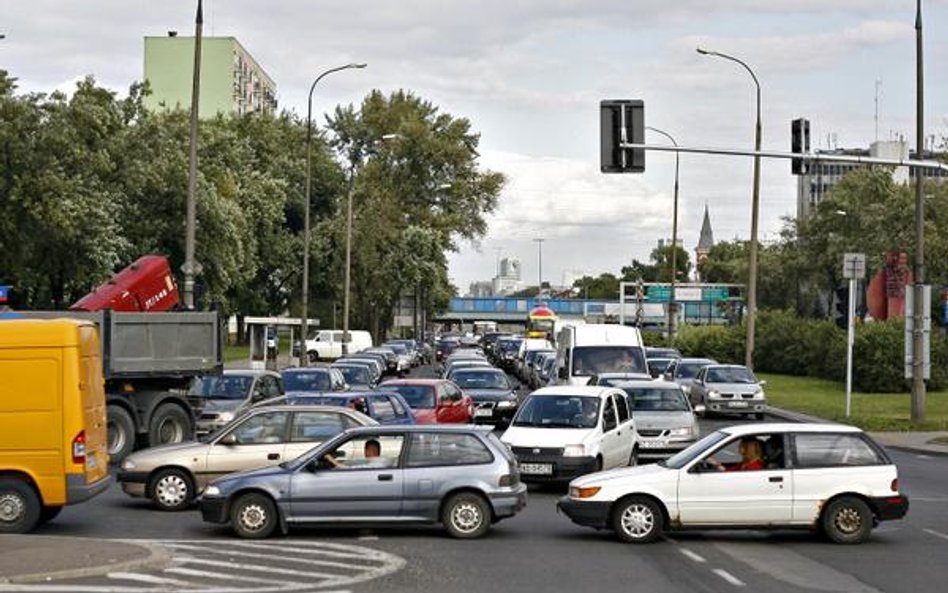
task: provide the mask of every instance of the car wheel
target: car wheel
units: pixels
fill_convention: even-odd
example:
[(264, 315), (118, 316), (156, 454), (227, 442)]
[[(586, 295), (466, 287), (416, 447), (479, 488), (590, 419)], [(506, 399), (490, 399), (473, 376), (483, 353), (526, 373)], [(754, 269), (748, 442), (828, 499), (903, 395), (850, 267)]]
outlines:
[(236, 534), (242, 538), (255, 539), (261, 539), (270, 536), (276, 527), (278, 522), (277, 510), (272, 500), (267, 496), (257, 493), (250, 493), (241, 496), (235, 501), (230, 510), (231, 525)]
[(603, 460), (602, 456), (597, 456), (595, 463), (594, 470), (594, 472), (598, 472), (603, 470), (604, 463)]
[(648, 543), (654, 541), (662, 535), (664, 517), (658, 504), (652, 500), (644, 497), (630, 497), (620, 501), (613, 511), (612, 518), (613, 529), (621, 540), (628, 543)]
[(153, 502), (158, 509), (165, 511), (177, 511), (186, 508), (191, 502), (195, 496), (193, 480), (187, 472), (179, 469), (168, 468), (156, 471), (149, 482), (149, 490)]
[(309, 362), (314, 363), (319, 361), (319, 357), (318, 353), (314, 351), (311, 351), (307, 353)]
[(42, 525), (50, 521), (60, 514), (62, 510), (63, 506), (48, 506), (44, 505), (41, 510), (39, 518), (38, 525)]
[(755, 413), (755, 416), (756, 420), (761, 421), (763, 421), (765, 418), (765, 413), (761, 412), (757, 412), (759, 413)]
[(110, 463), (119, 463), (133, 451), (135, 443), (135, 426), (131, 415), (124, 407), (110, 404), (107, 408), (107, 444)]
[(174, 404), (166, 403), (159, 406), (152, 415), (149, 430), (149, 445), (154, 446), (179, 443), (188, 440), (192, 434), (192, 426), (191, 417), (182, 408)]
[(448, 499), (443, 508), (441, 520), (450, 535), (455, 538), (462, 539), (472, 539), (480, 537), (487, 533), (491, 524), (491, 511), (486, 501), (481, 496), (471, 493), (459, 493)]
[(822, 527), (825, 534), (831, 541), (841, 544), (856, 544), (864, 542), (869, 538), (873, 525), (873, 519), (871, 510), (863, 500), (852, 496), (845, 496), (834, 500), (827, 505), (822, 517)]
[(26, 533), (32, 531), (39, 523), (42, 507), (41, 502), (36, 492), (29, 484), (22, 480), (14, 478), (0, 479), (0, 533)]
[(628, 464), (630, 466), (637, 466), (639, 463), (639, 450), (638, 446), (634, 446), (632, 450), (630, 456)]

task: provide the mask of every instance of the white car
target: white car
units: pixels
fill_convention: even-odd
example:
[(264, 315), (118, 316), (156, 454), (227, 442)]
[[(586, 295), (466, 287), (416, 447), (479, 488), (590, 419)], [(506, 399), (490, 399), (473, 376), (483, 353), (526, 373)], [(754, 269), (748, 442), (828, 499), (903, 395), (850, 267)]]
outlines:
[(522, 404), (501, 439), (510, 446), (519, 463), (521, 479), (525, 481), (563, 482), (586, 473), (628, 465), (636, 459), (636, 431), (624, 390), (607, 387), (573, 386), (557, 386), (535, 390)]
[[(704, 528), (790, 528), (821, 529), (834, 543), (863, 543), (879, 521), (903, 518), (908, 509), (908, 498), (898, 490), (898, 470), (882, 448), (858, 428), (834, 424), (773, 424), (742, 425), (718, 430), (668, 460), (657, 464), (590, 474), (571, 481), (568, 495), (558, 501), (558, 508), (574, 522), (586, 526), (613, 529), (622, 541), (640, 543), (655, 541), (664, 530)], [(760, 456), (747, 455), (756, 450)]]

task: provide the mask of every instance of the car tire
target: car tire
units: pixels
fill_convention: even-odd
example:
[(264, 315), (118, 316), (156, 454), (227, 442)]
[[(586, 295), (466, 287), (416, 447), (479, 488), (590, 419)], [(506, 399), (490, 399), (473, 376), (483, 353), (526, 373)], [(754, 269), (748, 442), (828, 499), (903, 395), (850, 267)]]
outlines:
[(638, 446), (634, 446), (632, 450), (629, 459), (628, 466), (633, 467), (639, 465), (639, 450)]
[(755, 419), (759, 421), (763, 421), (765, 418), (765, 413), (761, 412), (759, 412), (754, 414)]
[(39, 524), (42, 510), (42, 502), (33, 487), (25, 481), (17, 478), (0, 479), (0, 533), (27, 533), (31, 531)]
[(163, 403), (153, 412), (149, 427), (149, 446), (153, 447), (160, 445), (180, 443), (189, 440), (193, 433), (192, 419), (188, 413), (178, 405), (167, 403)]
[(459, 539), (473, 539), (478, 538), (486, 534), (490, 528), (492, 515), (490, 507), (482, 496), (468, 492), (452, 495), (445, 503), (441, 515), (441, 520), (450, 536)]
[(195, 496), (194, 480), (186, 471), (175, 468), (165, 468), (154, 472), (149, 482), (148, 491), (155, 507), (163, 511), (178, 511), (187, 508), (191, 503)]
[(662, 536), (664, 517), (662, 510), (654, 500), (645, 497), (633, 496), (619, 501), (612, 513), (612, 528), (621, 541), (628, 543), (650, 543)]
[(307, 354), (309, 363), (314, 363), (319, 362), (320, 359), (318, 353), (314, 351), (309, 351)]
[(873, 517), (872, 512), (866, 502), (856, 496), (844, 496), (831, 501), (825, 508), (821, 520), (823, 533), (832, 541), (839, 544), (856, 544), (864, 542), (869, 538), (873, 525)]
[(64, 507), (59, 505), (53, 506), (48, 506), (44, 505), (41, 510), (38, 525), (43, 525), (52, 520), (59, 515), (63, 508)]
[(271, 498), (259, 493), (249, 493), (241, 496), (231, 505), (230, 514), (231, 525), (234, 531), (238, 536), (247, 539), (261, 539), (269, 537), (278, 525), (279, 520), (276, 507)]
[(130, 413), (123, 407), (116, 405), (108, 405), (107, 410), (107, 442), (109, 461), (114, 464), (119, 464), (134, 450), (136, 433), (134, 421)]

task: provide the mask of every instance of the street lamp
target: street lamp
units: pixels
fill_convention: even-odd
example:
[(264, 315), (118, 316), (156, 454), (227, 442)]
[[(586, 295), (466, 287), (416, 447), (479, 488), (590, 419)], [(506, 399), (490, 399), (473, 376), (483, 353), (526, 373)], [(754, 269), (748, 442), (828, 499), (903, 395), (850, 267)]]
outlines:
[[(674, 337), (676, 329), (676, 322), (677, 304), (675, 300), (675, 294), (677, 271), (677, 237), (679, 182), (679, 153), (676, 151), (675, 169), (672, 241), (671, 270), (671, 274), (669, 304), (667, 331), (669, 338)], [(674, 138), (668, 133), (660, 129), (646, 125), (646, 129), (662, 135), (669, 139), (676, 148), (678, 145)]]
[(537, 243), (538, 251), (538, 287), (537, 298), (538, 302), (542, 302), (542, 245), (545, 239), (543, 238), (534, 238), (533, 242)]
[(304, 233), (302, 295), (302, 302), (301, 343), (299, 358), (299, 365), (306, 367), (308, 360), (306, 342), (308, 335), (309, 263), (310, 239), (310, 201), (311, 181), (312, 97), (316, 86), (322, 78), (332, 73), (347, 69), (361, 69), (366, 67), (366, 63), (351, 63), (346, 65), (329, 69), (320, 74), (311, 85), (308, 96), (306, 148), (306, 171), (304, 205)]
[[(755, 154), (754, 161), (752, 208), (748, 292), (745, 352), (745, 365), (749, 368), (753, 368), (755, 317), (757, 303), (758, 231), (760, 183), (760, 156)], [(759, 153), (761, 149), (761, 91), (759, 81), (753, 70), (742, 60), (727, 54), (698, 47), (696, 51), (700, 54), (722, 58), (740, 64), (751, 76), (756, 88), (756, 115), (755, 138), (755, 152)]]

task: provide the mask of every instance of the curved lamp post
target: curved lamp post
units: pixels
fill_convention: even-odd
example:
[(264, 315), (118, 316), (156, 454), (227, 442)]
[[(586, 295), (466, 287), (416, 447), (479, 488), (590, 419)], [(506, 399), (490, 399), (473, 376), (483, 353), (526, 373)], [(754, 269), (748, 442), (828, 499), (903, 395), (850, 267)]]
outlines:
[[(675, 294), (677, 271), (677, 235), (679, 195), (679, 153), (676, 151), (673, 209), (672, 247), (671, 264), (671, 273), (667, 330), (669, 338), (674, 337), (676, 330), (676, 323), (677, 303), (675, 300)], [(664, 136), (675, 146), (678, 146), (677, 142), (670, 134), (660, 129), (646, 125), (646, 129)]]
[(367, 67), (366, 63), (351, 63), (346, 65), (329, 69), (320, 74), (313, 82), (309, 89), (307, 113), (306, 160), (304, 207), (304, 232), (302, 296), (301, 346), (299, 356), (299, 366), (306, 366), (308, 362), (308, 355), (306, 345), (308, 334), (309, 266), (310, 236), (310, 201), (311, 181), (312, 97), (316, 86), (324, 77), (332, 73), (348, 69), (361, 69)]
[[(745, 356), (745, 365), (749, 368), (753, 368), (755, 317), (757, 303), (758, 231), (760, 183), (760, 156), (754, 156), (754, 162), (751, 233), (749, 249), (750, 253), (747, 305)], [(733, 56), (715, 51), (711, 51), (700, 47), (696, 49), (699, 54), (722, 58), (736, 63), (743, 67), (751, 76), (756, 88), (756, 110), (755, 151), (759, 153), (761, 149), (761, 91), (759, 81), (753, 70), (743, 61)]]

